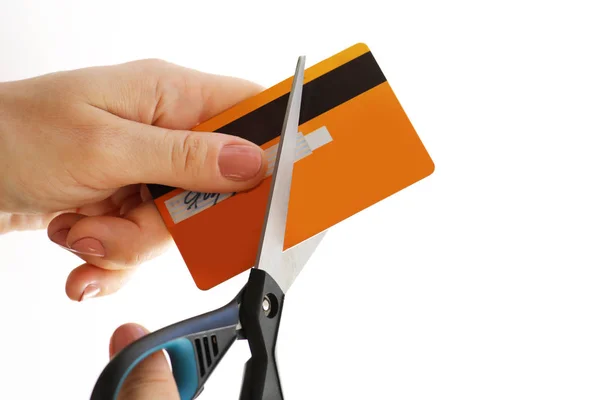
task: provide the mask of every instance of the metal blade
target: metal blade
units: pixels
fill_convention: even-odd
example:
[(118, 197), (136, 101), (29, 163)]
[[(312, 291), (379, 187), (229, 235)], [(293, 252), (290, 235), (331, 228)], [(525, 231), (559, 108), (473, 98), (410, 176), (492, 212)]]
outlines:
[[(303, 269), (313, 254), (327, 232), (326, 230), (294, 247), (287, 250), (283, 253), (282, 260), (282, 268), (290, 271), (286, 274), (282, 274), (283, 280), (277, 283), (285, 294), (288, 291), (297, 277)], [(238, 331), (242, 330), (242, 325), (238, 321), (237, 329)]]
[(304, 75), (305, 56), (299, 56), (292, 84), (282, 131), (280, 138), (277, 156), (275, 163), (270, 194), (267, 207), (255, 268), (264, 270), (274, 279), (285, 293), (286, 282), (291, 281), (291, 270), (285, 267), (283, 260), (283, 249), (289, 201), (295, 155), (296, 137), (298, 130)]
[(324, 237), (327, 231), (323, 231), (317, 235), (288, 250), (283, 253), (283, 260), (282, 267), (290, 272), (285, 276), (285, 279), (278, 283), (284, 293), (286, 293), (302, 270)]

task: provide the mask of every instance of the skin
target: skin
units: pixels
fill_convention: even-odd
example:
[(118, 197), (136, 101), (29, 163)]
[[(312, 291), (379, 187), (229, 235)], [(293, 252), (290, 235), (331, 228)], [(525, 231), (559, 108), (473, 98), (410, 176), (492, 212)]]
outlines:
[[(207, 74), (157, 60), (144, 60), (124, 64), (60, 72), (19, 81), (0, 83), (0, 234), (20, 230), (46, 229), (50, 240), (81, 258), (82, 263), (69, 274), (65, 288), (67, 296), (76, 302), (114, 293), (124, 285), (140, 264), (162, 253), (171, 243), (171, 238), (143, 183), (156, 183), (202, 192), (239, 192), (256, 186), (264, 177), (268, 165), (263, 151), (246, 140), (225, 134), (190, 131), (193, 127), (262, 90), (259, 85), (236, 78)], [(164, 353), (156, 353), (140, 363), (130, 375), (121, 393), (120, 399), (180, 399)], [(110, 356), (148, 332), (140, 325), (126, 324), (115, 330), (110, 343)]]

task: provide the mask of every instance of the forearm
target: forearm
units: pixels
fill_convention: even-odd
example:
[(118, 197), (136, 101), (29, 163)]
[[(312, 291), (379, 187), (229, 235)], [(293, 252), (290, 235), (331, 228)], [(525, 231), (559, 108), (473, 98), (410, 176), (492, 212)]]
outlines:
[(7, 84), (3, 82), (0, 82), (0, 233), (3, 233), (7, 225), (8, 225), (9, 215), (4, 213), (7, 209), (6, 199), (7, 195), (3, 189), (8, 178), (8, 158), (6, 153), (8, 150), (7, 145), (8, 141), (7, 137), (8, 126), (7, 128), (8, 113), (6, 88)]
[[(15, 184), (18, 180), (20, 166), (14, 161), (20, 159), (25, 160), (27, 159), (22, 151), (18, 151), (15, 145), (19, 128), (15, 126), (15, 120), (17, 117), (14, 105), (15, 101), (14, 93), (16, 89), (13, 82), (0, 82), (0, 213), (6, 213), (9, 215), (18, 210), (17, 196), (15, 196), (16, 186)], [(0, 223), (4, 226), (8, 223), (4, 220), (9, 219), (5, 216), (0, 219)]]
[[(10, 96), (8, 92), (10, 83), (0, 82), (0, 234), (4, 234), (11, 231), (29, 229), (26, 225), (29, 222), (33, 222), (37, 226), (35, 219), (39, 219), (39, 216), (32, 216), (20, 215), (10, 212), (12, 203), (9, 199), (9, 178), (11, 173), (15, 173), (11, 169), (9, 153), (11, 150), (11, 140), (9, 135), (14, 134), (11, 130), (9, 121), (10, 117), (9, 105), (9, 101)], [(12, 168), (16, 167), (12, 164)]]

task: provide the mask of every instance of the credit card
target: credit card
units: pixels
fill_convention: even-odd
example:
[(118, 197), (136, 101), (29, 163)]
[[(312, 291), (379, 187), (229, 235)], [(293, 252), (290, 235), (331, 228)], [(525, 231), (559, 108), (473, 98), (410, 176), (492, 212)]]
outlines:
[[(293, 247), (428, 176), (434, 172), (434, 163), (412, 125), (368, 46), (359, 43), (305, 70), (297, 145), (284, 244), (284, 250)], [(156, 205), (198, 288), (207, 290), (251, 268), (255, 262), (272, 179), (272, 172), (293, 77), (282, 82), (238, 104), (195, 127), (195, 131), (219, 132), (239, 136), (260, 146), (268, 153), (269, 165), (268, 176), (255, 188), (241, 193), (201, 193), (160, 185), (148, 185)]]

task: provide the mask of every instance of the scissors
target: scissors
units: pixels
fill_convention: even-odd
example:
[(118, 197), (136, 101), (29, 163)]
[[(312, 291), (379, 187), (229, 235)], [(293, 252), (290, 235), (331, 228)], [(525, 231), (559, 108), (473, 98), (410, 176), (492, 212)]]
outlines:
[(166, 350), (171, 360), (172, 371), (181, 400), (191, 400), (197, 398), (203, 390), (205, 383), (225, 354), (236, 340), (247, 340), (252, 355), (245, 365), (239, 400), (283, 400), (283, 394), (275, 354), (279, 327), (282, 315), (285, 294), (324, 236), (324, 232), (284, 252), (283, 248), (295, 153), (304, 78), (305, 56), (299, 56), (289, 98), (277, 154), (266, 212), (256, 261), (242, 290), (226, 306), (163, 328), (132, 343), (117, 354), (107, 365), (100, 375), (92, 392), (91, 400), (116, 400), (120, 390), (128, 375), (136, 365), (148, 356), (160, 350)]

